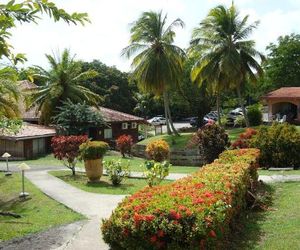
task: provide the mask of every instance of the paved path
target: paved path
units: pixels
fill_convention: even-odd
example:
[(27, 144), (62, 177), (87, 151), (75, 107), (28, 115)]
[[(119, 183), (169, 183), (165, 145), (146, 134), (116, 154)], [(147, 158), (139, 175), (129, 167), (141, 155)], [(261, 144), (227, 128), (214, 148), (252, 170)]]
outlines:
[(125, 196), (121, 195), (112, 195), (98, 194), (86, 192), (76, 188), (66, 183), (55, 177), (48, 174), (46, 170), (42, 171), (32, 171), (27, 173), (26, 177), (46, 194), (75, 211), (87, 216), (89, 220), (73, 238), (58, 249), (78, 250), (87, 249), (91, 250), (95, 249), (100, 250), (98, 249), (105, 250), (110, 248), (104, 243), (100, 234), (100, 230), (99, 226), (102, 218), (106, 218), (110, 216), (111, 212)]

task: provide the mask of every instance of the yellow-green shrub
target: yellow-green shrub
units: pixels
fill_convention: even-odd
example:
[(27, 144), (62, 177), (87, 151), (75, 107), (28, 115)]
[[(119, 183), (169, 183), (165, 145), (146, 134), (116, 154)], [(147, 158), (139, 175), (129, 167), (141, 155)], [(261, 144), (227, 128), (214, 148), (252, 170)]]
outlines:
[(169, 158), (170, 150), (169, 146), (167, 142), (163, 140), (156, 140), (154, 141), (149, 143), (146, 148), (146, 152), (149, 158), (155, 161), (160, 162), (161, 162), (168, 159)]

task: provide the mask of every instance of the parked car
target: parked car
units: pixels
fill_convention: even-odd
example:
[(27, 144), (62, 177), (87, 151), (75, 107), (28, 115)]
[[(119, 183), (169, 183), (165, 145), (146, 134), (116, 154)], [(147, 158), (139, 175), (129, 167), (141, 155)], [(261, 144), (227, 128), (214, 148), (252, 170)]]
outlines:
[(165, 125), (166, 123), (166, 118), (165, 118), (161, 116), (158, 116), (154, 117), (148, 120), (149, 123), (153, 125)]
[(227, 125), (234, 125), (235, 123), (235, 119), (236, 121), (237, 117), (241, 117), (244, 116), (241, 108), (237, 108), (235, 109), (230, 111), (227, 116)]
[(212, 111), (210, 112), (204, 116), (203, 120), (203, 124), (205, 124), (211, 120), (216, 121), (218, 120), (218, 115), (217, 111)]
[(191, 117), (189, 122), (191, 126), (196, 127), (198, 126), (198, 117)]

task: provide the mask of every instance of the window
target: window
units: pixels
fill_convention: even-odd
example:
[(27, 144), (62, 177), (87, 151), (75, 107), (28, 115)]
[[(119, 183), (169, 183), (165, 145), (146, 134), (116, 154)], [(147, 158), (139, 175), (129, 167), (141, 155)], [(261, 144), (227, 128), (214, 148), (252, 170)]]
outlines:
[(131, 128), (134, 129), (138, 128), (137, 127), (137, 123), (136, 122), (132, 122), (131, 124)]
[(104, 129), (104, 139), (111, 139), (112, 137), (112, 129), (111, 128), (109, 129)]
[(128, 129), (128, 123), (122, 123), (122, 128), (123, 130)]

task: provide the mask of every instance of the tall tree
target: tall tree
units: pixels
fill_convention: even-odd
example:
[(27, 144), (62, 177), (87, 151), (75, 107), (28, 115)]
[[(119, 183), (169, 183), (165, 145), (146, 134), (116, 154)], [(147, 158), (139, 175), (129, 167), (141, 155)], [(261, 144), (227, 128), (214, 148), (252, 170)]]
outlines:
[(266, 79), (273, 89), (276, 88), (289, 86), (289, 87), (293, 86), (298, 87), (300, 86), (300, 34), (291, 34), (286, 36), (282, 36), (278, 38), (278, 44), (272, 43), (267, 47), (268, 53), (265, 67), (266, 71)]
[(247, 78), (252, 82), (256, 82), (259, 76), (263, 75), (263, 70), (256, 58), (264, 59), (264, 56), (255, 49), (255, 42), (248, 39), (250, 35), (257, 26), (258, 22), (248, 25), (248, 14), (241, 19), (238, 11), (233, 4), (228, 8), (222, 5), (216, 7), (211, 10), (206, 18), (201, 22), (199, 27), (194, 29), (191, 44), (201, 49), (201, 60), (196, 64), (193, 73), (195, 79), (197, 76), (202, 80), (211, 80), (211, 74), (216, 73), (213, 77), (218, 84), (218, 89), (220, 92), (220, 85), (229, 84), (236, 89), (240, 104), (244, 114), (247, 127), (249, 125), (242, 95), (242, 91), (246, 84)]
[(147, 92), (151, 92), (158, 96), (163, 96), (164, 102), (165, 115), (167, 122), (167, 128), (168, 134), (174, 133), (178, 135), (178, 133), (173, 125), (169, 102), (169, 95), (168, 91), (172, 85), (178, 85), (183, 72), (183, 64), (185, 57), (185, 52), (180, 48), (173, 44), (175, 35), (174, 28), (178, 26), (183, 27), (184, 25), (183, 20), (179, 19), (174, 20), (168, 27), (166, 23), (167, 19), (167, 15), (163, 15), (162, 12), (144, 12), (132, 25), (130, 32), (131, 34), (130, 45), (122, 50), (122, 55), (128, 58), (134, 56), (132, 63), (132, 78), (137, 81), (138, 86), (143, 90)]
[(96, 76), (98, 73), (92, 70), (82, 72), (82, 64), (74, 59), (74, 56), (71, 56), (69, 50), (65, 49), (61, 56), (55, 57), (56, 56), (46, 55), (46, 56), (50, 65), (50, 70), (46, 70), (38, 66), (35, 67), (36, 73), (32, 76), (35, 78), (42, 84), (35, 89), (32, 94), (31, 106), (37, 105), (38, 110), (41, 112), (40, 123), (48, 124), (57, 111), (59, 107), (63, 105), (63, 102), (69, 100), (73, 102), (80, 103), (86, 102), (88, 104), (93, 105), (97, 105), (101, 99), (100, 96), (94, 93), (90, 90), (82, 85), (83, 82)]

